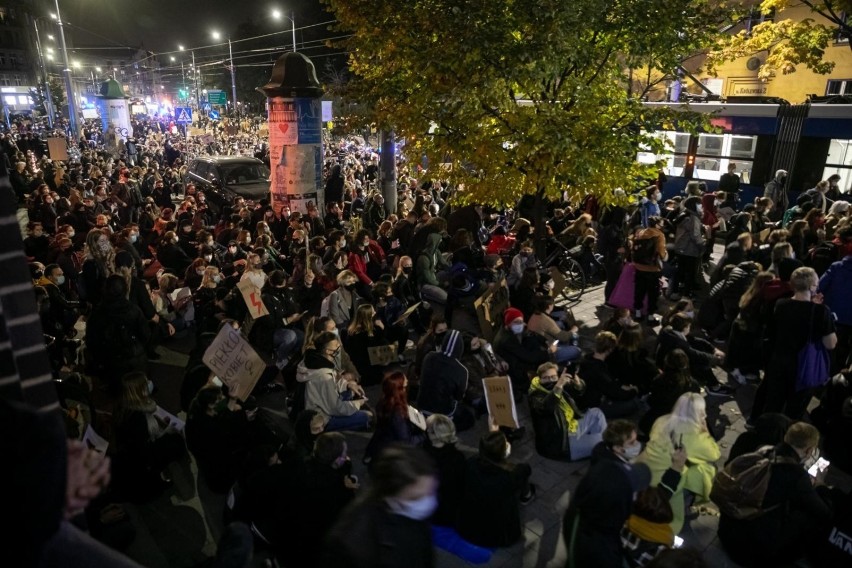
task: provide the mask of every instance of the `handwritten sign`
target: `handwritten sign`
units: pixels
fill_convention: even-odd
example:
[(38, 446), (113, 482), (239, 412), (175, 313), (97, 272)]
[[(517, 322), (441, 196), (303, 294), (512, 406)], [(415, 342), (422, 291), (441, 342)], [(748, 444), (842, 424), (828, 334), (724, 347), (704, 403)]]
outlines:
[(237, 285), (242, 295), (248, 309), (250, 315), (255, 319), (259, 318), (270, 314), (262, 300), (260, 289), (249, 280), (240, 280)]
[(420, 306), (421, 302), (417, 302), (411, 306), (396, 320), (395, 324), (399, 324), (405, 320)]
[(368, 347), (368, 352), (371, 366), (385, 366), (397, 362), (397, 344), (395, 343), (390, 345), (384, 345), (372, 347)]
[(243, 401), (248, 397), (260, 377), (266, 368), (266, 364), (263, 360), (237, 330), (230, 325), (224, 325), (204, 354), (202, 360), (221, 381), (228, 386), (230, 395)]
[(491, 377), (482, 379), (488, 412), (498, 426), (503, 426), (515, 429), (519, 428), (519, 423), (512, 388), (511, 382), (508, 376), (503, 376), (499, 377)]
[(65, 138), (59, 137), (52, 137), (47, 139), (48, 147), (48, 152), (51, 160), (58, 161), (67, 161), (69, 158), (67, 151), (67, 143)]
[(491, 287), (474, 302), (474, 307), (476, 311), (481, 332), (481, 336), (491, 343), (502, 323), (503, 312), (509, 307), (509, 302), (508, 287), (505, 279), (496, 287)]
[(563, 275), (557, 267), (553, 266), (548, 269), (554, 284), (552, 292), (554, 297), (558, 297), (562, 293), (566, 286), (566, 281)]

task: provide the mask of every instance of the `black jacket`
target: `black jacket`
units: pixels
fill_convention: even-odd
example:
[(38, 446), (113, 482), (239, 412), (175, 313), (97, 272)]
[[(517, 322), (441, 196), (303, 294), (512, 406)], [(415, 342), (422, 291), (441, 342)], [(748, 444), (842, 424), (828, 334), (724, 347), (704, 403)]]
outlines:
[(578, 402), (582, 409), (601, 407), (603, 396), (612, 401), (625, 401), (635, 398), (635, 391), (622, 389), (620, 384), (610, 375), (606, 362), (594, 358), (593, 354), (589, 353), (583, 357), (578, 370), (579, 377), (585, 381), (586, 388)]
[(456, 331), (450, 331), (445, 339), (442, 351), (434, 351), (427, 354), (424, 359), (420, 374), (420, 387), (417, 405), (419, 409), (433, 413), (452, 415), (463, 399), (467, 388), (468, 376), (468, 371), (459, 361), (464, 349), (461, 334)]

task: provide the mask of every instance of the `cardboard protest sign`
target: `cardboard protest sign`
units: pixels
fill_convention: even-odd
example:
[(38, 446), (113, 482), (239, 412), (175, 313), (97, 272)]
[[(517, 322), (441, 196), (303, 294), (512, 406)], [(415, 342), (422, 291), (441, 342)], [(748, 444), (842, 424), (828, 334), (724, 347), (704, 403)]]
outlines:
[(107, 441), (93, 430), (92, 426), (88, 425), (83, 437), (83, 442), (88, 449), (91, 449), (103, 454), (106, 454), (109, 445)]
[(401, 323), (405, 320), (420, 306), (421, 302), (417, 302), (411, 306), (396, 320), (395, 324)]
[(371, 365), (378, 366), (385, 366), (397, 362), (397, 344), (396, 343), (389, 345), (384, 345), (372, 347), (368, 347), (368, 352)]
[(552, 291), (554, 297), (558, 297), (563, 291), (566, 285), (566, 281), (564, 277), (557, 267), (554, 266), (549, 268), (549, 272), (552, 279), (554, 283), (554, 287)]
[(503, 426), (517, 429), (519, 425), (515, 403), (511, 383), (508, 376), (492, 377), (482, 379), (488, 412), (498, 426)]
[(158, 405), (153, 415), (164, 424), (179, 432), (183, 432), (185, 428), (185, 422), (176, 416), (170, 413)]
[(260, 377), (266, 368), (266, 364), (239, 332), (230, 325), (224, 325), (204, 354), (202, 361), (225, 384), (229, 387), (230, 395), (243, 401), (248, 397)]
[(508, 288), (505, 279), (500, 284), (500, 285), (494, 288), (489, 287), (474, 303), (474, 307), (476, 311), (480, 329), (482, 333), (482, 337), (491, 343), (502, 324), (502, 319), (503, 313), (509, 306)]
[(65, 138), (57, 137), (47, 138), (48, 148), (48, 152), (51, 160), (58, 161), (66, 161), (70, 159), (67, 153), (67, 143)]
[(241, 280), (237, 285), (241, 293), (251, 316), (256, 319), (269, 314), (269, 312), (262, 300), (260, 289), (249, 280)]

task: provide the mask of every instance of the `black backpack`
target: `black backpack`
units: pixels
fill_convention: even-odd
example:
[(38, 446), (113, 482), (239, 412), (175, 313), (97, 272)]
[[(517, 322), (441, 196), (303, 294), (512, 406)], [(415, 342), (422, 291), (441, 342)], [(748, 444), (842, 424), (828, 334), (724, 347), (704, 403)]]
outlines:
[(644, 265), (657, 265), (659, 258), (657, 251), (657, 238), (637, 238), (633, 240), (631, 251), (632, 262)]
[(805, 264), (815, 270), (818, 275), (823, 275), (831, 265), (839, 259), (839, 249), (838, 245), (832, 242), (822, 242), (810, 249), (805, 260)]

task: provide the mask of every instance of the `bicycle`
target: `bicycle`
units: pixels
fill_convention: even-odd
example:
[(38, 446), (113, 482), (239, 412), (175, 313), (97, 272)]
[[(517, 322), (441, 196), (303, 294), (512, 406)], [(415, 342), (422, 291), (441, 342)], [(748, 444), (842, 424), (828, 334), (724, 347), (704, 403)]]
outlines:
[(555, 267), (564, 280), (564, 285), (557, 298), (562, 298), (567, 302), (578, 302), (585, 289), (588, 280), (581, 264), (577, 259), (581, 255), (582, 247), (578, 245), (570, 249), (554, 238), (548, 241), (556, 247), (543, 261), (539, 261), (539, 267), (548, 272), (550, 268)]

